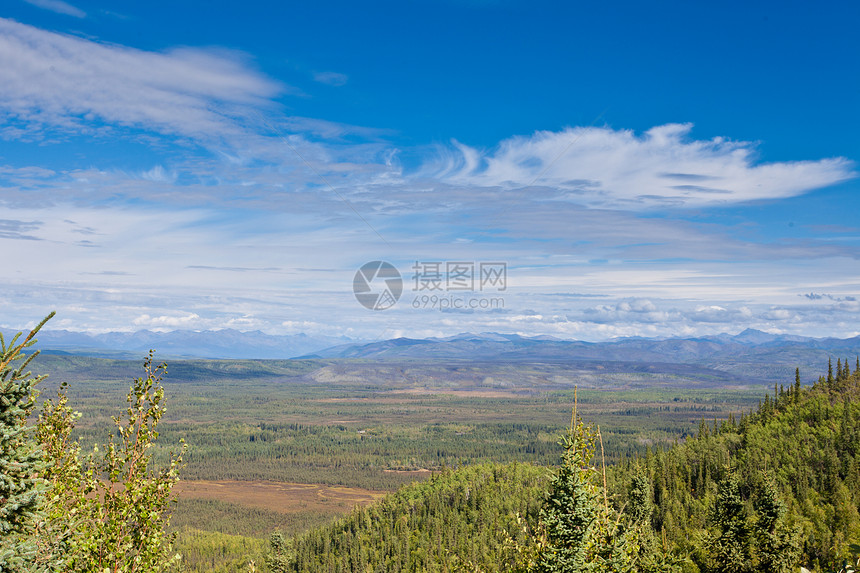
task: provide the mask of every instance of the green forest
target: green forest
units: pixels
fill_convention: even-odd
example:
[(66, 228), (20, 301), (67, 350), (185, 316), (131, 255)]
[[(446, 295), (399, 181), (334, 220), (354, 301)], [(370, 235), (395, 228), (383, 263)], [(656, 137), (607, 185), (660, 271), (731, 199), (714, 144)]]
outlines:
[(276, 533), (268, 561), (274, 571), (685, 571), (692, 572), (799, 571), (802, 566), (814, 571), (853, 571), (860, 558), (860, 365), (852, 372), (843, 361), (811, 387), (801, 388), (798, 375), (794, 384), (774, 389), (755, 412), (740, 417), (701, 423), (697, 435), (666, 449), (651, 450), (608, 467), (599, 462), (595, 441), (600, 435), (577, 418), (561, 442), (561, 465), (553, 471), (526, 464), (486, 464), (438, 474), (425, 483), (408, 486), (375, 505), (359, 509), (332, 524), (287, 539)]
[[(801, 566), (820, 573), (855, 571), (860, 559), (860, 363), (838, 359), (815, 384), (802, 385), (800, 375), (767, 393), (757, 406), (740, 413), (728, 392), (709, 390), (706, 395), (678, 391), (659, 399), (637, 389), (641, 402), (615, 403), (611, 393), (556, 393), (552, 396), (465, 399), (423, 394), (411, 402), (388, 394), (371, 403), (370, 391), (351, 386), (306, 389), (306, 396), (288, 395), (286, 417), (275, 417), (280, 406), (256, 399), (274, 387), (265, 383), (224, 382), (233, 392), (246, 391), (248, 416), (256, 408), (272, 418), (252, 424), (243, 417), (227, 420), (211, 407), (222, 395), (214, 377), (208, 394), (191, 391), (169, 419), (163, 366), (146, 357), (143, 374), (127, 389), (127, 407), (105, 421), (98, 412), (112, 412), (98, 390), (104, 387), (115, 397), (117, 386), (107, 382), (86, 388), (98, 405), (96, 417), (86, 422), (70, 403), (70, 389), (63, 382), (41, 398), (36, 388), (44, 377), (32, 374), (36, 328), (27, 337), (0, 338), (0, 465), (0, 571), (314, 571), (348, 572), (389, 571), (663, 571), (694, 572), (799, 571)], [(225, 472), (320, 483), (320, 476), (342, 484), (350, 474), (355, 485), (366, 483), (393, 489), (414, 477), (397, 471), (431, 466), (428, 479), (407, 484), (367, 506), (356, 506), (342, 518), (338, 507), (284, 514), (215, 500), (188, 498), (174, 506), (172, 491), (184, 473), (217, 479), (219, 447)], [(554, 418), (528, 423), (541, 410), (554, 413), (567, 400), (569, 424), (557, 425)], [(196, 400), (205, 402), (210, 423), (191, 424)], [(685, 429), (684, 416), (708, 412), (694, 433)], [(599, 412), (613, 427), (602, 429), (585, 421)], [(313, 370), (303, 363), (260, 367)], [(465, 424), (469, 412), (482, 423)], [(662, 436), (652, 444), (643, 437)]]

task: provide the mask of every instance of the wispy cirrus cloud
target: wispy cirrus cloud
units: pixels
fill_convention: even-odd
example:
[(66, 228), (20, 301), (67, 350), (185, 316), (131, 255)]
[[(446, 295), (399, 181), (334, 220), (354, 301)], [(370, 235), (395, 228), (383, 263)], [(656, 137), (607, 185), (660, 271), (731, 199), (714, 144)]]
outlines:
[(86, 18), (86, 13), (82, 10), (62, 0), (25, 0), (23, 1), (34, 6), (60, 14), (71, 16), (77, 18)]
[(280, 271), (283, 269), (276, 267), (227, 267), (204, 265), (187, 265), (186, 268), (191, 269), (212, 270), (232, 272), (255, 272), (276, 271)]
[(327, 71), (325, 72), (316, 72), (313, 76), (315, 81), (324, 84), (336, 87), (340, 87), (346, 84), (349, 78), (346, 74), (335, 72)]
[(522, 190), (525, 195), (535, 186), (553, 189), (552, 200), (572, 202), (594, 207), (632, 210), (729, 204), (745, 201), (791, 197), (855, 177), (854, 163), (844, 158), (832, 158), (815, 161), (757, 163), (754, 143), (724, 139), (698, 140), (689, 138), (692, 124), (668, 124), (654, 127), (639, 136), (630, 130), (590, 127), (571, 128), (558, 132), (539, 132), (529, 137), (515, 137), (505, 140), (492, 150), (482, 151), (457, 142), (441, 151), (439, 163), (426, 165), (425, 172), (452, 184)]
[(112, 125), (140, 128), (164, 134), (211, 140), (241, 131), (237, 119), (243, 110), (264, 108), (287, 87), (255, 71), (238, 53), (187, 48), (179, 48), (164, 52), (153, 52), (98, 42), (47, 31), (6, 19), (0, 19), (0, 112), (7, 118), (6, 137), (31, 137), (43, 130), (71, 130), (94, 134)]
[(28, 232), (40, 229), (43, 224), (41, 221), (28, 221), (4, 219), (0, 219), (0, 238), (7, 239), (34, 240), (41, 240)]

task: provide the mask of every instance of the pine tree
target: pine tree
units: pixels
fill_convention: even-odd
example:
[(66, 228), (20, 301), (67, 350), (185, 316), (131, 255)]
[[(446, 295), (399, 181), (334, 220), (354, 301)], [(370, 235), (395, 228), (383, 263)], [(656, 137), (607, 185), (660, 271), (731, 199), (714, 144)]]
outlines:
[(599, 492), (591, 477), (593, 469), (590, 465), (594, 452), (594, 432), (574, 416), (570, 429), (560, 442), (564, 449), (561, 466), (552, 478), (549, 492), (540, 513), (540, 519), (546, 531), (546, 545), (541, 551), (533, 571), (543, 573), (563, 573), (596, 570), (589, 562), (589, 554), (594, 546), (598, 515)]
[(757, 570), (772, 573), (789, 573), (798, 570), (800, 558), (800, 527), (790, 528), (785, 524), (786, 506), (780, 497), (775, 483), (769, 476), (765, 476), (764, 482), (755, 501), (755, 507), (758, 515), (755, 525), (754, 538), (758, 564)]
[(794, 403), (798, 403), (800, 397), (801, 383), (800, 379), (799, 368), (796, 368), (794, 389), (792, 398)]
[(285, 573), (289, 570), (290, 562), (294, 557), (294, 553), (291, 546), (280, 531), (275, 531), (270, 537), (270, 551), (265, 557), (265, 562), (271, 573)]
[(633, 564), (632, 571), (644, 573), (662, 573), (679, 571), (684, 560), (671, 554), (662, 546), (655, 533), (651, 524), (654, 507), (651, 497), (652, 490), (651, 485), (643, 470), (639, 468), (632, 478), (629, 493), (629, 507), (626, 513), (632, 530), (635, 531), (635, 539), (638, 543), (638, 554)]
[[(44, 376), (35, 377), (26, 369), (39, 351), (26, 355), (23, 351), (36, 343), (35, 336), (44, 324), (53, 316), (53, 312), (43, 320), (20, 342), (21, 333), (16, 334), (7, 344), (0, 333), (0, 571), (9, 572), (41, 570), (37, 566), (38, 550), (33, 533), (42, 519), (42, 504), (46, 485), (38, 476), (46, 467), (42, 452), (27, 421), (34, 408), (37, 395), (35, 386)], [(24, 361), (15, 368), (14, 363), (20, 360)]]
[(641, 470), (632, 478), (629, 497), (630, 501), (629, 515), (632, 522), (637, 525), (644, 524), (650, 526), (650, 522), (653, 511), (653, 503), (651, 497), (651, 486), (648, 479)]
[[(596, 433), (591, 426), (586, 427), (574, 410), (570, 427), (559, 443), (564, 449), (561, 465), (553, 476), (548, 493), (540, 513), (541, 534), (536, 544), (537, 548), (528, 565), (521, 568), (532, 573), (558, 573), (651, 571), (639, 565), (647, 565), (643, 560), (638, 563), (641, 531), (644, 521), (650, 521), (650, 502), (651, 490), (647, 480), (637, 482), (635, 518), (623, 515), (610, 506), (606, 489), (605, 465), (602, 487), (596, 483), (597, 469), (591, 465), (597, 439), (601, 440), (599, 426)], [(647, 563), (658, 563), (655, 558)]]
[(744, 573), (753, 571), (750, 537), (751, 535), (744, 503), (737, 478), (731, 474), (720, 482), (716, 503), (711, 520), (716, 529), (707, 536), (705, 547), (709, 558), (704, 564), (704, 569), (712, 573)]

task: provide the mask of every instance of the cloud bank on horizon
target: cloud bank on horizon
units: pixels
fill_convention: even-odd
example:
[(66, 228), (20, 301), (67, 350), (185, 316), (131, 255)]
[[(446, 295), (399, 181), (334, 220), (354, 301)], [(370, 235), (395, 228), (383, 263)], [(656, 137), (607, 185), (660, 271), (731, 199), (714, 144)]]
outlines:
[[(298, 102), (318, 96), (311, 89), (338, 90), (352, 86), (354, 73), (308, 70), (308, 87), (296, 87), (261, 70), (250, 55), (233, 49), (187, 46), (150, 50), (50, 30), (0, 17), (0, 210), (0, 233), (7, 272), (1, 283), (2, 326), (21, 329), (52, 309), (60, 311), (53, 327), (92, 331), (189, 328), (232, 328), (376, 338), (399, 336), (442, 336), (464, 331), (514, 332), (596, 340), (620, 336), (697, 335), (754, 328), (807, 335), (856, 336), (860, 228), (837, 216), (829, 227), (814, 226), (816, 210), (808, 208), (817, 191), (855, 185), (855, 162), (848, 157), (761, 161), (758, 142), (731, 139), (731, 133), (697, 140), (693, 123), (661, 123), (641, 131), (607, 125), (577, 126), (510, 136), (487, 149), (450, 138), (450, 143), (410, 143), (387, 126), (364, 126), (292, 113)], [(411, 289), (415, 262), (506, 262), (508, 283), (499, 308), (425, 308), (410, 304), (423, 295), (486, 297), (481, 291), (432, 293)], [(389, 260), (403, 273), (406, 292), (397, 306), (385, 311), (368, 311), (357, 303), (351, 290), (354, 270), (369, 260)], [(26, 0), (30, 5), (83, 20), (93, 11), (55, 0)]]

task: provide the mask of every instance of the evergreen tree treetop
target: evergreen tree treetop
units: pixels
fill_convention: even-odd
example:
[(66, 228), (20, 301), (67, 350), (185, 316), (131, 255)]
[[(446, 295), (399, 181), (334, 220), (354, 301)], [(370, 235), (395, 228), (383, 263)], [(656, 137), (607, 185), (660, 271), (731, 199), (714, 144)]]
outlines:
[(0, 332), (0, 571), (32, 571), (37, 558), (37, 547), (32, 535), (41, 520), (40, 501), (46, 487), (44, 481), (39, 476), (45, 469), (46, 463), (33, 431), (26, 422), (33, 410), (38, 393), (35, 386), (44, 376), (36, 377), (26, 370), (38, 351), (27, 354), (23, 352), (36, 342), (35, 336), (44, 324), (54, 315), (53, 311), (21, 340), (22, 333), (18, 333), (7, 343)]

